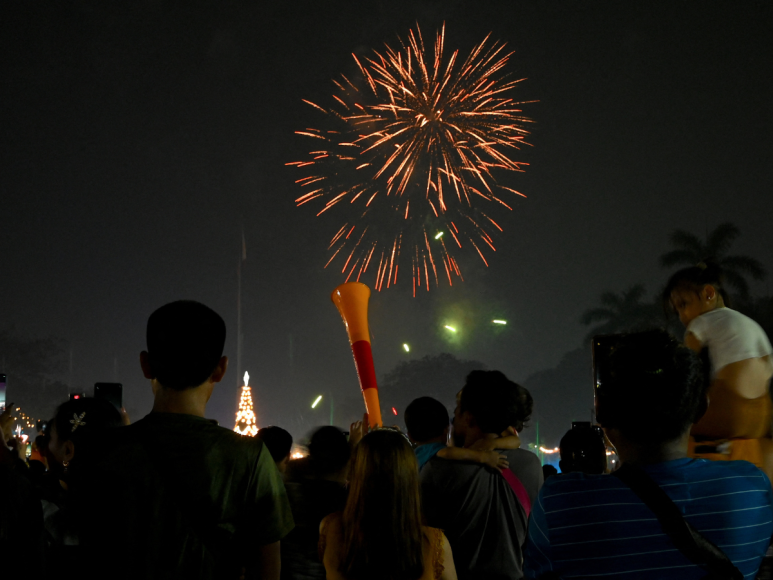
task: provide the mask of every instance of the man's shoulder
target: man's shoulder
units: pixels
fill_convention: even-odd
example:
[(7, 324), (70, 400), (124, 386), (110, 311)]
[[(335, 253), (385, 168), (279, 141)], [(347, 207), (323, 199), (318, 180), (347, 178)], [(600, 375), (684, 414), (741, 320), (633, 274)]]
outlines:
[(107, 441), (107, 445), (123, 448), (142, 447), (147, 449), (167, 445), (203, 447), (220, 455), (232, 456), (241, 460), (255, 461), (263, 449), (263, 443), (259, 438), (243, 436), (212, 421), (203, 418), (184, 415), (174, 416), (170, 414), (151, 414), (128, 426), (115, 429)]
[[(736, 487), (740, 486), (762, 490), (771, 490), (771, 484), (766, 474), (750, 462), (742, 460), (728, 461), (712, 461), (704, 459), (692, 459), (683, 469), (685, 483), (694, 485), (701, 484), (709, 484), (713, 487)], [(657, 472), (653, 475), (658, 476)]]
[[(658, 484), (667, 489), (675, 489), (682, 486), (693, 487), (701, 485), (714, 489), (737, 489), (741, 488), (766, 492), (771, 491), (771, 485), (766, 475), (754, 465), (746, 461), (712, 461), (700, 459), (674, 461), (674, 465), (663, 464), (647, 470), (650, 475)], [(557, 475), (546, 479), (541, 492), (542, 501), (555, 501), (555, 498), (571, 498), (571, 501), (595, 500), (592, 492), (598, 492), (607, 496), (613, 490), (630, 490), (625, 484), (611, 474), (591, 475), (576, 472)]]
[[(537, 504), (534, 509), (550, 519), (554, 524), (557, 517), (559, 521), (572, 520), (586, 507), (597, 506), (592, 513), (597, 515), (602, 507), (611, 504), (628, 504), (636, 501), (632, 491), (616, 477), (607, 474), (589, 475), (577, 472), (557, 474), (548, 478), (539, 491)], [(595, 517), (587, 514), (586, 517)]]
[(519, 449), (501, 450), (499, 452), (507, 456), (508, 460), (511, 464), (515, 461), (518, 464), (526, 466), (535, 466), (541, 469), (541, 462), (538, 456), (534, 453), (525, 449), (517, 448)]
[(590, 475), (578, 472), (562, 473), (548, 478), (544, 483), (540, 493), (543, 499), (548, 499), (552, 497), (568, 495), (577, 492), (606, 491), (611, 489), (624, 487), (624, 485), (619, 479), (608, 474)]

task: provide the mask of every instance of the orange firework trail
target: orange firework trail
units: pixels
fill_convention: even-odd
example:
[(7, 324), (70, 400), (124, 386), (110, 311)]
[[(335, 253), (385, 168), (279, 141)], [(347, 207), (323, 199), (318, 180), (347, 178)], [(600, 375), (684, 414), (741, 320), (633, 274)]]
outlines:
[(308, 128), (295, 133), (314, 140), (314, 148), (306, 160), (289, 163), (306, 174), (296, 181), (305, 191), (295, 200), (298, 206), (311, 202), (319, 203), (317, 216), (335, 207), (335, 215), (347, 215), (329, 243), (330, 262), (340, 258), (347, 282), (375, 271), (376, 289), (397, 285), (399, 265), (408, 259), (414, 289), (440, 284), (439, 279), (463, 279), (454, 254), (467, 247), (488, 265), (483, 251), (495, 250), (492, 234), (502, 231), (486, 206), (510, 208), (509, 199), (522, 193), (497, 183), (495, 172), (523, 171), (524, 162), (513, 161), (508, 154), (526, 144), (524, 124), (531, 121), (522, 115), (521, 104), (508, 96), (520, 80), (509, 80), (504, 70), (512, 53), (505, 53), (503, 44), (485, 39), (462, 61), (457, 50), (448, 58), (444, 58), (444, 27), (438, 32), (433, 53), (427, 53), (418, 26), (397, 51), (387, 45), (383, 54), (375, 51), (371, 58), (354, 58), (362, 78), (352, 80), (342, 75), (331, 107), (304, 102), (326, 114), (334, 130)]

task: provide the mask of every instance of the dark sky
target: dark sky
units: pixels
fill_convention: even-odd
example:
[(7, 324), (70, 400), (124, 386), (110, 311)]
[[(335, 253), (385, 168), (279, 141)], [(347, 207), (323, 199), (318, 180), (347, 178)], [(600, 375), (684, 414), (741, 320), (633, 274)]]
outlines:
[[(418, 21), (428, 37), (445, 21), (448, 47), (467, 51), (490, 31), (515, 51), (509, 70), (526, 80), (518, 89), (519, 99), (540, 101), (525, 110), (534, 119), (532, 144), (515, 157), (531, 164), (525, 174), (513, 176), (512, 185), (529, 196), (501, 220), (506, 232), (488, 269), (472, 259), (464, 263), (466, 283), (412, 296), (407, 284), (371, 297), (371, 324), (377, 372), (382, 375), (400, 361), (444, 351), (501, 369), (517, 381), (554, 364), (586, 334), (577, 318), (606, 290), (621, 290), (641, 280), (654, 293), (668, 275), (656, 263), (676, 227), (702, 234), (725, 220), (736, 222), (744, 232), (734, 249), (760, 259), (771, 272), (773, 109), (772, 6), (769, 2), (423, 1), (265, 3), (227, 0), (217, 2), (141, 0), (130, 2), (6, 0), (0, 9), (2, 133), (0, 137), (0, 323), (34, 336), (59, 335), (72, 345), (73, 383), (86, 387), (97, 381), (122, 381), (130, 410), (136, 418), (149, 411), (152, 395), (137, 366), (148, 314), (163, 303), (180, 298), (197, 299), (215, 308), (229, 324), (228, 354), (235, 354), (236, 269), (244, 227), (248, 256), (244, 266), (244, 364), (256, 384), (259, 422), (288, 426), (297, 434), (323, 419), (307, 408), (317, 394), (333, 392), (338, 401), (358, 396), (357, 385), (344, 330), (328, 294), (342, 280), (336, 271), (323, 271), (332, 224), (295, 205), (297, 176), (283, 164), (304, 156), (308, 144), (293, 131), (318, 124), (319, 118), (301, 99), (328, 102), (334, 76), (352, 70), (351, 54), (391, 43)], [(238, 399), (235, 372), (214, 394), (210, 414), (230, 427)], [(495, 316), (510, 321), (506, 331), (492, 333), (488, 322)], [(452, 321), (462, 329), (451, 343), (442, 325)], [(771, 295), (773, 288), (765, 283), (754, 290)]]

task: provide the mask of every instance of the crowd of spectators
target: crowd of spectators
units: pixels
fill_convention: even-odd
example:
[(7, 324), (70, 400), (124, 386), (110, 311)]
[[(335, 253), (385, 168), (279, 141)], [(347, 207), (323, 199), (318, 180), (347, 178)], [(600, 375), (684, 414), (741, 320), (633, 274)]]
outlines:
[[(475, 371), (461, 378), (452, 418), (444, 402), (420, 395), (405, 410), (406, 433), (395, 427), (368, 428), (367, 417), (346, 431), (329, 425), (313, 431), (305, 458), (292, 459), (292, 435), (277, 425), (261, 429), (256, 437), (242, 436), (206, 418), (206, 406), (229, 367), (223, 352), (226, 330), (222, 317), (201, 303), (180, 300), (157, 309), (147, 321), (147, 349), (141, 353), (141, 369), (154, 390), (152, 413), (131, 424), (109, 402), (88, 398), (68, 401), (58, 408), (28, 460), (10, 430), (11, 409), (0, 415), (0, 540), (4, 577), (41, 574), (83, 578), (143, 578), (311, 580), (501, 580), (571, 578), (751, 578), (767, 572), (763, 560), (773, 536), (773, 492), (765, 472), (747, 461), (713, 461), (689, 457), (691, 427), (706, 413), (709, 403), (700, 357), (662, 330), (621, 336), (595, 389), (598, 425), (577, 424), (560, 440), (560, 474), (544, 470), (537, 455), (521, 447), (520, 434), (534, 411), (530, 392), (497, 371)], [(614, 448), (622, 466), (610, 474), (606, 450)]]

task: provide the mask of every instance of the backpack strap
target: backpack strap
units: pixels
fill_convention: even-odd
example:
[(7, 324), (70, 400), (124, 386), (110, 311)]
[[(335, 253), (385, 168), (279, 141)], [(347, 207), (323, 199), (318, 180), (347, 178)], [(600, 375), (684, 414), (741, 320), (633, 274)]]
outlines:
[(709, 573), (709, 578), (719, 580), (743, 580), (743, 575), (722, 550), (712, 543), (689, 523), (684, 518), (676, 505), (656, 482), (642, 469), (625, 464), (611, 474), (631, 489), (656, 516), (663, 530), (669, 537), (673, 543), (686, 557)]
[(531, 513), (532, 505), (527, 491), (522, 483), (519, 479), (509, 468), (505, 468), (502, 472), (504, 478), (514, 493), (518, 501), (525, 511), (526, 517), (528, 519)]

